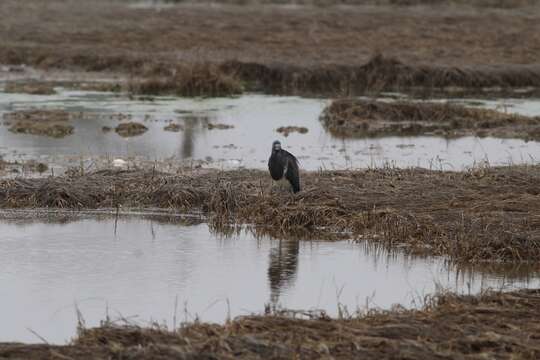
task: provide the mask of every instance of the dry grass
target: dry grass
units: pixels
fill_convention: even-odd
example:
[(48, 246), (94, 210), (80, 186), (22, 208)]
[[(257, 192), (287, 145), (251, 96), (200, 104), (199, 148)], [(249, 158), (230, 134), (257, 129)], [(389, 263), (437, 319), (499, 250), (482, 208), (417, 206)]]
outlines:
[(225, 130), (234, 128), (234, 125), (218, 123), (209, 123), (205, 126), (209, 129), (207, 130), (215, 130), (213, 129), (221, 130)]
[[(482, 90), (486, 87), (540, 86), (538, 59), (540, 52), (540, 12), (537, 7), (509, 9), (480, 8), (467, 6), (463, 1), (420, 7), (394, 6), (395, 0), (379, 6), (328, 7), (232, 6), (202, 6), (184, 4), (161, 11), (129, 8), (125, 3), (100, 0), (90, 3), (79, 0), (24, 1), (4, 0), (0, 7), (0, 15), (3, 20), (0, 30), (0, 63), (25, 64), (46, 68), (117, 72), (133, 75), (132, 90), (144, 93), (174, 93), (190, 95), (230, 94), (241, 91), (240, 82), (251, 90), (285, 93), (325, 93), (342, 95), (418, 86), (429, 90), (457, 86)], [(485, 0), (480, 3), (496, 6), (519, 4), (520, 0), (511, 1)], [(192, 71), (192, 63), (201, 68)]]
[(141, 135), (147, 131), (149, 131), (147, 127), (140, 123), (134, 122), (128, 122), (126, 123), (122, 123), (118, 125), (115, 129), (115, 132), (119, 135), (123, 137), (130, 137), (137, 136)]
[(184, 127), (181, 125), (176, 123), (172, 123), (167, 125), (163, 128), (165, 131), (175, 132), (179, 132), (184, 130)]
[(540, 320), (540, 290), (522, 290), (508, 293), (491, 292), (476, 296), (459, 296), (446, 294), (427, 299), (424, 310), (408, 311), (398, 308), (391, 311), (372, 311), (362, 316), (355, 316), (334, 320), (321, 315), (306, 319), (295, 318), (295, 312), (286, 312), (263, 316), (240, 317), (223, 325), (200, 323), (185, 325), (173, 332), (160, 328), (121, 327), (108, 324), (96, 329), (81, 329), (79, 336), (72, 344), (65, 346), (0, 344), (0, 357), (33, 359), (42, 358), (65, 358), (94, 359), (98, 358), (135, 359), (346, 359), (356, 358), (371, 359), (537, 359), (540, 355), (540, 336), (538, 324)]
[(266, 172), (245, 170), (222, 172), (207, 170), (176, 175), (139, 171), (101, 171), (89, 174), (41, 179), (14, 179), (0, 181), (0, 208), (113, 208), (117, 206), (144, 208), (166, 208), (184, 212), (200, 211), (208, 216), (211, 223), (218, 229), (229, 225), (249, 223), (259, 231), (282, 237), (296, 236), (331, 237), (337, 232), (350, 232), (351, 236), (373, 240), (390, 250), (400, 245), (409, 253), (447, 256), (455, 262), (508, 261), (536, 261), (540, 255), (540, 166), (516, 166), (505, 168), (480, 168), (466, 172), (444, 172), (415, 169), (385, 169), (364, 171), (310, 172), (302, 174), (304, 192), (295, 195), (269, 191), (270, 180)]
[(70, 114), (63, 110), (23, 110), (3, 114), (4, 124), (10, 126), (9, 131), (16, 133), (39, 135), (47, 136), (57, 138), (62, 138), (73, 133), (74, 127), (67, 122), (70, 120)]
[(306, 134), (309, 130), (309, 129), (305, 127), (293, 126), (282, 126), (278, 128), (275, 130), (279, 133), (283, 134), (283, 136), (288, 137), (289, 134), (295, 132), (297, 132), (301, 134)]
[(438, 135), (448, 137), (455, 137), (471, 135), (529, 139), (536, 140), (540, 139), (540, 117), (529, 117), (504, 113), (497, 111), (466, 107), (461, 105), (447, 103), (413, 102), (402, 101), (390, 102), (349, 99), (340, 99), (332, 102), (324, 111), (321, 118), (325, 127), (334, 135), (346, 137), (370, 137), (394, 135)]
[(6, 83), (4, 90), (7, 93), (23, 93), (33, 95), (51, 95), (56, 94), (52, 84), (48, 83), (38, 82), (16, 82), (12, 81)]
[(129, 85), (129, 89), (132, 93), (158, 95), (163, 94), (194, 97), (201, 96), (215, 97), (236, 95), (243, 93), (243, 87), (241, 82), (233, 73), (224, 71), (219, 67), (213, 64), (207, 63), (201, 64), (190, 64), (178, 65), (169, 74), (157, 76), (143, 80), (132, 80)]
[(378, 94), (383, 91), (411, 92), (416, 95), (430, 97), (440, 93), (444, 95), (450, 93), (464, 95), (496, 95), (501, 96), (510, 94), (517, 96), (512, 89), (520, 87), (532, 87), (527, 91), (518, 96), (530, 96), (538, 94), (536, 87), (540, 87), (540, 65), (523, 66), (519, 65), (462, 67), (450, 66), (408, 64), (396, 58), (379, 54), (372, 57), (366, 63), (356, 66), (349, 65), (295, 66), (275, 64), (268, 65), (235, 61), (226, 62), (220, 65), (226, 71), (233, 71), (252, 88), (280, 94), (308, 94), (345, 96), (359, 94)]

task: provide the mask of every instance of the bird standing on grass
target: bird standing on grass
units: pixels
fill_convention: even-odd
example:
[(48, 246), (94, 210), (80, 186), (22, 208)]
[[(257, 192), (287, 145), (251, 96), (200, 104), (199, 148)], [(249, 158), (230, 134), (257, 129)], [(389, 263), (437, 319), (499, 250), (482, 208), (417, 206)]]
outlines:
[(300, 182), (298, 161), (295, 156), (287, 151), (282, 149), (280, 141), (274, 141), (272, 145), (272, 152), (268, 162), (269, 171), (272, 178), (276, 181), (280, 180), (284, 177), (288, 180), (292, 187), (294, 193), (300, 192)]

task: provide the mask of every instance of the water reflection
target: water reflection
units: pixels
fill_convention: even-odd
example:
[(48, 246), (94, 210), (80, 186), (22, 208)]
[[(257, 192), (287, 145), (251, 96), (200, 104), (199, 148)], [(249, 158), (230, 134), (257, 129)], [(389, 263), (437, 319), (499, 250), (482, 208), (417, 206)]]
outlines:
[[(389, 253), (381, 247), (368, 242), (360, 244), (348, 241), (320, 241), (278, 240), (248, 231), (230, 231), (224, 235), (214, 232), (197, 216), (180, 216), (160, 217), (158, 213), (148, 216), (120, 216), (117, 220), (109, 214), (60, 213), (56, 215), (45, 212), (13, 211), (2, 215), (4, 220), (0, 221), (0, 296), (3, 306), (0, 310), (0, 341), (37, 341), (26, 328), (31, 328), (51, 342), (63, 342), (75, 334), (76, 317), (73, 304), (77, 304), (89, 326), (97, 325), (105, 316), (106, 308), (113, 317), (120, 314), (124, 317), (137, 316), (133, 319), (143, 325), (152, 320), (171, 325), (175, 302), (185, 305), (187, 311), (205, 321), (223, 322), (229, 313), (233, 316), (263, 312), (265, 304), (292, 309), (323, 309), (331, 316), (337, 315), (337, 302), (351, 309), (362, 306), (368, 297), (374, 306), (388, 308), (396, 302), (410, 307), (415, 297), (433, 293), (440, 286), (456, 292), (473, 293), (489, 288), (540, 287), (540, 271), (522, 266), (519, 270), (504, 268), (467, 268), (450, 266), (441, 258), (408, 257), (398, 251)], [(115, 221), (118, 229), (114, 234)]]
[(290, 240), (279, 240), (279, 244), (277, 247), (270, 249), (269, 257), (268, 278), (270, 286), (270, 301), (273, 306), (277, 305), (279, 301), (279, 295), (288, 288), (294, 285), (294, 282), (298, 266), (299, 245), (299, 241), (295, 239)]
[(195, 139), (199, 136), (199, 134), (208, 129), (209, 117), (204, 115), (194, 116), (196, 115), (188, 115), (183, 117), (184, 123), (184, 130), (182, 134), (183, 141), (181, 147), (180, 155), (182, 159), (190, 158), (194, 158)]
[[(414, 166), (437, 169), (456, 170), (487, 160), (491, 165), (531, 162), (540, 157), (540, 142), (526, 142), (522, 140), (468, 137), (452, 140), (433, 136), (409, 137), (398, 136), (381, 138), (345, 139), (336, 138), (324, 130), (318, 118), (329, 100), (257, 95), (252, 94), (233, 98), (190, 99), (184, 98), (157, 97), (152, 101), (109, 94), (61, 90), (58, 94), (50, 96), (0, 93), (0, 114), (10, 111), (34, 108), (62, 108), (75, 113), (85, 112), (85, 117), (71, 121), (75, 128), (74, 134), (61, 139), (10, 133), (7, 126), (0, 125), (0, 154), (8, 160), (42, 159), (49, 163), (64, 164), (71, 158), (103, 159), (120, 157), (137, 159), (170, 161), (174, 164), (192, 160), (214, 167), (232, 167), (265, 168), (268, 155), (268, 144), (277, 139), (288, 149), (299, 157), (303, 169), (308, 170), (375, 167), (390, 164), (401, 167)], [(115, 127), (120, 119), (111, 116), (119, 113), (129, 116), (129, 120), (142, 123), (150, 129), (141, 136), (125, 139), (112, 132), (105, 134), (101, 130), (103, 126)], [(500, 102), (511, 105), (508, 110), (527, 115), (537, 115), (540, 108), (540, 100), (505, 99)], [(294, 126), (306, 127), (309, 131), (305, 134), (291, 133), (287, 138), (275, 131), (279, 126)], [(233, 125), (231, 129), (206, 131), (210, 122)], [(162, 130), (172, 121), (185, 127), (180, 133)], [(500, 105), (497, 101), (483, 101), (484, 107), (492, 109)]]

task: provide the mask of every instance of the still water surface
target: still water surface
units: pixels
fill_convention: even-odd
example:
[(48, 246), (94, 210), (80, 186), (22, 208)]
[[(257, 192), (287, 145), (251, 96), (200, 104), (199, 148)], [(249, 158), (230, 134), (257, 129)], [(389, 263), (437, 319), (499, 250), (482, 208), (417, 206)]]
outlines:
[[(511, 139), (465, 137), (451, 140), (434, 136), (343, 139), (332, 136), (322, 126), (319, 116), (330, 100), (272, 96), (250, 94), (234, 98), (191, 99), (187, 98), (157, 97), (150, 101), (142, 99), (129, 99), (127, 95), (59, 89), (57, 95), (0, 94), (0, 115), (12, 111), (37, 108), (63, 109), (76, 113), (83, 112), (86, 116), (72, 121), (75, 133), (60, 140), (41, 136), (10, 133), (7, 126), (0, 125), (0, 154), (9, 160), (37, 159), (48, 163), (50, 167), (80, 164), (81, 159), (90, 164), (98, 159), (111, 159), (118, 158), (168, 161), (176, 164), (197, 161), (207, 166), (227, 168), (265, 168), (272, 140), (277, 139), (300, 159), (301, 165), (305, 170), (359, 168), (381, 166), (389, 163), (399, 167), (419, 166), (433, 169), (458, 170), (486, 161), (493, 165), (501, 165), (536, 162), (540, 157), (540, 143)], [(475, 101), (476, 106), (492, 108), (528, 115), (540, 115), (540, 100), (505, 99), (500, 101)], [(120, 121), (110, 115), (119, 113), (131, 116), (130, 121), (141, 122), (150, 129), (144, 135), (123, 139), (113, 131), (105, 134), (101, 130), (103, 126), (116, 127)], [(291, 133), (287, 138), (275, 131), (278, 127), (291, 125), (307, 127), (308, 134)], [(184, 130), (176, 133), (162, 130), (171, 121), (183, 126)], [(235, 128), (224, 130), (208, 130), (208, 123), (228, 124)]]
[(226, 317), (263, 312), (266, 303), (293, 309), (323, 309), (333, 316), (337, 315), (338, 302), (352, 311), (365, 306), (387, 308), (396, 303), (409, 307), (421, 304), (423, 295), (435, 293), (438, 286), (461, 293), (474, 293), (490, 287), (510, 289), (520, 287), (540, 287), (539, 277), (525, 269), (517, 273), (461, 270), (450, 267), (440, 258), (412, 258), (399, 254), (390, 255), (373, 247), (348, 241), (333, 242), (317, 241), (281, 241), (244, 232), (226, 237), (211, 232), (205, 223), (180, 224), (138, 217), (121, 218), (116, 225), (114, 219), (98, 219), (90, 217), (71, 222), (0, 222), (0, 291), (0, 341), (40, 342), (28, 329), (32, 329), (50, 342), (61, 343), (74, 336), (77, 319), (75, 309), (80, 309), (88, 326), (95, 326), (108, 315), (113, 319), (125, 318), (143, 325), (153, 321), (166, 324), (172, 329), (177, 300), (177, 321), (193, 320), (196, 315), (203, 321), (222, 322)]

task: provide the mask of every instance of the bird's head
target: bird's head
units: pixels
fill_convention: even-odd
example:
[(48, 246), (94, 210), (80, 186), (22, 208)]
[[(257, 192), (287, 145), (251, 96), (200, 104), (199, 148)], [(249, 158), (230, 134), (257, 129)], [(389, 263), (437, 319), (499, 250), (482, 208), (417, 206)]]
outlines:
[(280, 141), (277, 141), (277, 140), (273, 142), (272, 147), (272, 151), (277, 151), (281, 150), (281, 145)]

